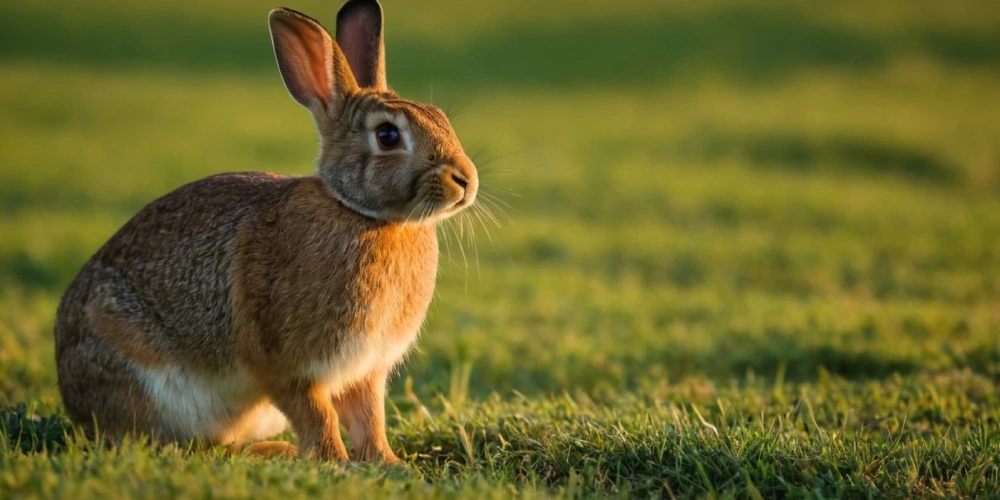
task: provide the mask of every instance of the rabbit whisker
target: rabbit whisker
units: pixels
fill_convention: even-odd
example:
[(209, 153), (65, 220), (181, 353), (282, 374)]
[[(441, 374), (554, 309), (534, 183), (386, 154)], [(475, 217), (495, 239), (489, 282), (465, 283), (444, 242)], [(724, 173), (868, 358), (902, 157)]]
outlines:
[[(494, 141), (488, 144), (479, 150), (477, 152), (470, 156), (470, 160), (476, 163), (476, 158), (483, 154), (491, 147), (497, 143), (495, 139)], [(479, 166), (477, 163), (477, 170), (479, 170)]]
[[(483, 209), (484, 213), (488, 215), (495, 225), (499, 228), (501, 227), (500, 219), (493, 213), (493, 209), (487, 204), (483, 204)], [(511, 218), (508, 216), (501, 210), (500, 210), (502, 214), (506, 217), (509, 223), (513, 222)]]
[(510, 222), (514, 222), (506, 210), (507, 208), (513, 211), (517, 211), (504, 201), (496, 196), (480, 191), (484, 196), (481, 197), (481, 201), (485, 204), (490, 206), (498, 211), (505, 218)]
[(505, 158), (511, 156), (522, 154), (524, 153), (523, 149), (522, 151), (516, 151), (499, 155), (491, 158), (482, 162), (476, 163), (477, 169), (482, 167), (497, 160)]
[(502, 189), (491, 185), (481, 186), (480, 192), (484, 192), (492, 195), (491, 191), (518, 198), (521, 198), (521, 196), (515, 192)]
[(472, 205), (472, 214), (479, 220), (480, 224), (487, 235), (488, 241), (492, 244), (492, 237), (485, 222), (484, 217), (482, 212), (483, 208), (480, 206)]
[(454, 109), (456, 103), (463, 97), (469, 94), (473, 88), (467, 87), (466, 89), (461, 91), (456, 97), (452, 99), (448, 106), (444, 111), (446, 116), (450, 119), (452, 119), (459, 115), (463, 110), (475, 101), (470, 101), (460, 106), (456, 109)]

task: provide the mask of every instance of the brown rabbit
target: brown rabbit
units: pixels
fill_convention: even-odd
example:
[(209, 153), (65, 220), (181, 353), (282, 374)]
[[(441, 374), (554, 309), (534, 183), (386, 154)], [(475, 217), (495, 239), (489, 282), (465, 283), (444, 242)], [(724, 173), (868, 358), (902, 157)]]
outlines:
[[(278, 434), (291, 425), (302, 453), (339, 461), (349, 458), (339, 430), (340, 421), (347, 427), (356, 459), (397, 461), (385, 435), (384, 397), (387, 375), (403, 359), (417, 337), (433, 293), (439, 252), (434, 224), (474, 203), (478, 176), (441, 109), (401, 98), (386, 87), (381, 7), (376, 0), (350, 0), (338, 12), (336, 42), (317, 21), (289, 9), (274, 9), (268, 19), (280, 75), (293, 98), (312, 113), (322, 141), (316, 174), (302, 178), (263, 173), (225, 173), (188, 184), (149, 204), (121, 228), (84, 266), (61, 300), (55, 328), (59, 385), (68, 414), (88, 432), (115, 439), (137, 431), (160, 441), (198, 440), (237, 447)], [(292, 453), (295, 449), (283, 441), (252, 444), (251, 451)]]

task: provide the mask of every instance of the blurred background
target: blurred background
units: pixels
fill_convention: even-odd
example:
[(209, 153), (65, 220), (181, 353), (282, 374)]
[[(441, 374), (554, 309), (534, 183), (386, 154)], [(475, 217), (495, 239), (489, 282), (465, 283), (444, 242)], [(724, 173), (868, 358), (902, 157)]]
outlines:
[[(655, 398), (680, 381), (709, 396), (715, 386), (755, 379), (805, 381), (831, 375), (852, 382), (950, 372), (996, 381), (1000, 375), (1000, 2), (986, 1), (779, 2), (775, 1), (420, 1), (385, 0), (389, 84), (406, 97), (435, 103), (448, 111), (459, 136), (480, 166), (490, 215), (469, 212), (441, 229), (444, 253), (437, 294), (418, 349), (400, 375), (417, 395), (451, 394), (451, 399), (517, 391), (528, 396), (578, 391), (596, 397), (627, 392)], [(287, 94), (276, 71), (266, 24), (270, 1), (161, 1), (6, 1), (0, 21), (0, 401), (41, 400), (58, 406), (50, 329), (60, 295), (86, 259), (142, 205), (187, 182), (225, 171), (261, 170), (292, 174), (311, 173), (317, 142), (310, 118)], [(290, 1), (286, 4), (333, 26), (338, 2)], [(399, 398), (407, 384), (396, 382), (392, 391)]]

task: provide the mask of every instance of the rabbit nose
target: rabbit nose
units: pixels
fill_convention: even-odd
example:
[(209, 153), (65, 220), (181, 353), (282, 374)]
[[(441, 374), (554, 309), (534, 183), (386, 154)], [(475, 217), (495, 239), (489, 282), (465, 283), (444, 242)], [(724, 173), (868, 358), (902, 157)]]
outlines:
[(450, 182), (462, 190), (460, 198), (455, 204), (463, 206), (470, 204), (475, 200), (478, 189), (478, 182), (477, 173), (474, 164), (465, 156), (454, 159), (446, 168), (444, 178), (445, 182)]
[(451, 176), (452, 180), (462, 188), (463, 190), (467, 188), (469, 181), (464, 175), (456, 171), (452, 171)]

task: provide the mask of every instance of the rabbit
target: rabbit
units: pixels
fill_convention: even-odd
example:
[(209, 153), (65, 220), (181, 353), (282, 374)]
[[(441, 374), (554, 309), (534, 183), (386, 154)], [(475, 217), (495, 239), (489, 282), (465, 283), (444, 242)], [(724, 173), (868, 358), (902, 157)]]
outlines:
[[(401, 98), (386, 86), (382, 10), (377, 0), (350, 0), (338, 12), (335, 40), (318, 21), (291, 9), (277, 8), (269, 13), (269, 28), (280, 75), (293, 100), (310, 111), (321, 139), (316, 171), (313, 175), (289, 177), (257, 172), (218, 174), (183, 186), (150, 203), (127, 222), (86, 262), (61, 299), (54, 330), (59, 387), (67, 413), (88, 435), (117, 440), (129, 435), (144, 435), (161, 444), (196, 441), (248, 452), (298, 454), (325, 460), (398, 461), (386, 438), (384, 401), (387, 379), (415, 343), (433, 294), (438, 264), (436, 223), (474, 204), (478, 186), (477, 172), (443, 112), (437, 107)], [(297, 444), (266, 440), (291, 427)], [(339, 433), (344, 424), (354, 450), (350, 458)]]

